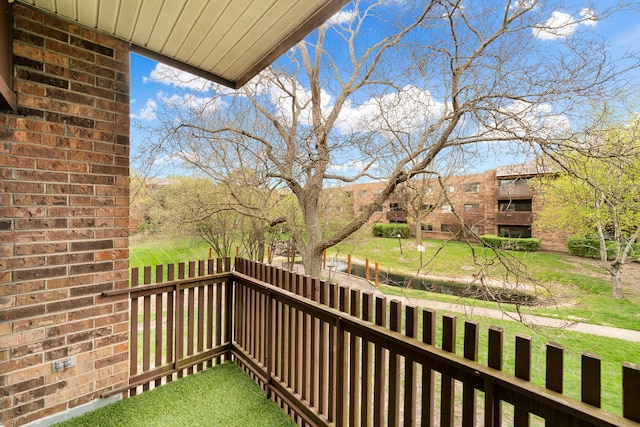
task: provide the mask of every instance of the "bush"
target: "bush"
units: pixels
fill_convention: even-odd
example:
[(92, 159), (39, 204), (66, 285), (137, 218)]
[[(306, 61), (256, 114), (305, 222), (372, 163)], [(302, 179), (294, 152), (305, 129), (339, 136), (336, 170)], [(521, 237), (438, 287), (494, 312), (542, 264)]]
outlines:
[[(569, 254), (582, 257), (600, 259), (600, 243), (599, 239), (593, 238), (588, 238), (577, 236), (572, 236), (568, 238), (567, 243)], [(640, 256), (640, 243), (634, 243), (632, 246), (632, 250), (629, 256), (630, 260), (638, 261)], [(607, 255), (607, 259), (610, 260), (615, 257), (615, 241), (606, 241)]]
[(522, 251), (526, 251), (530, 252), (538, 250), (541, 242), (540, 238), (512, 238), (500, 237), (493, 235), (484, 235), (479, 238), (485, 244), (493, 248), (507, 250)]
[(402, 238), (408, 238), (410, 235), (410, 229), (408, 225), (403, 223), (380, 223), (374, 225), (372, 232), (374, 237), (396, 237), (400, 233)]

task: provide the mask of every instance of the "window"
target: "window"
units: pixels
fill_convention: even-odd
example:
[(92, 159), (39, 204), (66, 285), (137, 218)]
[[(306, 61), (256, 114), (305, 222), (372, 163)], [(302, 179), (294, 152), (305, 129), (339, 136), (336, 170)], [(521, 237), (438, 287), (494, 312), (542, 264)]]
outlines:
[(455, 186), (451, 185), (452, 186), (448, 186), (446, 191), (451, 194), (455, 193)]
[(508, 225), (510, 226), (498, 225), (498, 233), (500, 237), (517, 238), (531, 238), (531, 227), (527, 226), (518, 226)]
[(383, 207), (384, 206), (380, 205), (376, 208), (375, 212), (383, 212)]
[(478, 212), (479, 210), (479, 204), (475, 203), (466, 203), (468, 204), (464, 204), (464, 212)]
[(390, 211), (406, 211), (404, 210), (400, 203), (390, 203), (389, 208), (390, 206)]
[(373, 190), (373, 194), (376, 195), (380, 194), (382, 191), (383, 190), (378, 189), (377, 190)]
[(433, 231), (433, 225), (430, 223), (421, 223), (421, 230), (424, 231)]
[(499, 200), (499, 211), (504, 212), (532, 212), (532, 200), (528, 199), (523, 200)]
[(511, 179), (503, 179), (499, 180), (499, 186), (502, 187), (512, 187), (517, 186), (528, 185), (530, 178), (513, 178)]
[(441, 232), (451, 232), (451, 226), (448, 224), (441, 224), (440, 229)]
[(424, 192), (427, 194), (432, 194), (433, 192), (433, 191), (432, 187), (427, 187), (426, 191)]
[(421, 210), (426, 212), (430, 212), (434, 210), (434, 205), (428, 204), (424, 204), (421, 206)]
[(360, 190), (359, 192), (359, 196), (366, 196), (368, 193), (368, 191), (366, 190)]
[(464, 191), (468, 193), (478, 193), (480, 189), (480, 183), (476, 182), (472, 183), (470, 183), (465, 185)]
[(442, 206), (441, 204), (441, 213), (451, 213), (452, 211), (452, 209), (451, 205), (447, 204), (443, 204)]

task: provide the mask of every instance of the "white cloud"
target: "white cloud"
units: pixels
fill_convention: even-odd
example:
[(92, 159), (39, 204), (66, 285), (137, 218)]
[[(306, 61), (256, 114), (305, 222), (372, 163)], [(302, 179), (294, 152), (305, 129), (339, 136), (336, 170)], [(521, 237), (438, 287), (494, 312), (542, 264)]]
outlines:
[(355, 12), (353, 11), (348, 11), (342, 10), (333, 15), (327, 22), (329, 24), (335, 24), (340, 25), (349, 23), (353, 20), (355, 16)]
[(131, 114), (130, 117), (134, 119), (145, 120), (152, 120), (156, 119), (157, 105), (156, 100), (148, 99), (145, 104), (138, 114)]
[(583, 8), (579, 13), (583, 20), (582, 19), (581, 23), (588, 26), (592, 26), (596, 25), (597, 21), (597, 17), (595, 13), (592, 9), (587, 8)]
[(497, 140), (534, 137), (541, 138), (553, 138), (566, 132), (570, 127), (570, 121), (565, 115), (554, 113), (552, 105), (548, 104), (534, 104), (523, 101), (516, 101), (496, 112), (494, 123), (491, 124), (491, 129), (486, 128), (479, 131), (486, 138), (493, 138)]
[(549, 19), (543, 24), (536, 26), (533, 30), (534, 35), (539, 38), (545, 40), (553, 40), (567, 37), (575, 33), (580, 25), (593, 26), (597, 23), (597, 17), (592, 9), (584, 8), (579, 12), (578, 20), (569, 14), (558, 11), (554, 11)]
[[(342, 174), (346, 176), (352, 176), (358, 173), (364, 169), (367, 165), (364, 161), (358, 160), (352, 160), (345, 163), (331, 163), (328, 168), (329, 172), (337, 174)], [(375, 163), (370, 166), (368, 170), (374, 170), (378, 169), (378, 165)]]
[(143, 83), (154, 82), (165, 84), (177, 88), (185, 89), (203, 92), (209, 90), (214, 87), (214, 83), (208, 80), (169, 66), (159, 62), (149, 76), (143, 78)]
[(379, 97), (370, 98), (360, 105), (354, 106), (350, 103), (346, 104), (341, 115), (341, 126), (346, 132), (364, 125), (383, 131), (389, 127), (402, 132), (411, 133), (422, 128), (428, 123), (432, 122), (434, 118), (443, 115), (445, 104), (435, 100), (429, 91), (408, 84), (401, 91), (383, 95)]

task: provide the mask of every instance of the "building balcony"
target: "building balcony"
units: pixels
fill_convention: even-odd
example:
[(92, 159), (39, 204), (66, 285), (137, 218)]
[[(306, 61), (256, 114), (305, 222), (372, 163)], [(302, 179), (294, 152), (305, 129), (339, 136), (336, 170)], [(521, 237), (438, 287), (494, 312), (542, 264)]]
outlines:
[[(461, 425), (473, 425), (479, 419), (487, 426), (502, 426), (504, 405), (512, 406), (516, 417), (528, 421), (531, 413), (554, 425), (638, 425), (640, 414), (630, 410), (621, 417), (587, 404), (601, 400), (600, 375), (600, 356), (583, 355), (580, 380), (583, 385), (583, 402), (562, 395), (562, 383), (554, 380), (564, 375), (562, 348), (554, 345), (547, 346), (546, 378), (554, 378), (545, 388), (502, 372), (504, 335), (500, 329), (488, 330), (486, 365), (477, 361), (479, 326), (474, 322), (464, 322), (464, 358), (454, 351), (456, 339), (456, 316), (442, 315), (441, 348), (436, 346), (436, 312), (423, 310), (365, 292), (361, 294), (352, 289), (237, 257), (233, 268), (229, 259), (203, 261), (167, 266), (167, 282), (140, 285), (139, 268), (132, 269), (132, 287), (103, 292), (104, 297), (128, 294), (131, 308), (130, 383), (107, 394), (137, 394), (228, 360), (237, 364), (299, 424), (325, 426), (384, 425), (386, 419), (392, 425), (453, 425), (455, 413), (461, 414)], [(640, 391), (639, 370), (635, 364), (623, 365), (622, 408), (632, 407)], [(516, 336), (515, 366), (523, 372), (531, 371), (531, 339)], [(180, 279), (175, 280), (175, 271), (182, 271)], [(407, 329), (403, 335), (400, 325), (404, 323)], [(424, 326), (419, 334), (419, 317)], [(163, 269), (155, 268), (161, 278)]]
[(528, 199), (533, 197), (533, 192), (532, 188), (527, 185), (516, 185), (518, 186), (497, 187), (496, 196), (499, 199)]
[(522, 212), (506, 211), (497, 212), (496, 219), (497, 224), (509, 225), (532, 225), (532, 212), (526, 211)]
[(386, 213), (386, 217), (389, 222), (399, 222), (403, 223), (407, 221), (407, 217), (408, 215), (407, 211), (403, 210), (392, 210), (394, 211), (389, 211)]

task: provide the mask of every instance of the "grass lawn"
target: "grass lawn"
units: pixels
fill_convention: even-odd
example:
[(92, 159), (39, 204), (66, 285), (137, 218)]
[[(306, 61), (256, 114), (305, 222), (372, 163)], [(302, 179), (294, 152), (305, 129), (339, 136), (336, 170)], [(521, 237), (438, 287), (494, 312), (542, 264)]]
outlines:
[(111, 426), (127, 427), (164, 426), (178, 427), (219, 426), (229, 427), (262, 426), (266, 427), (279, 426), (295, 426), (294, 422), (272, 401), (268, 399), (262, 390), (234, 363), (225, 363), (133, 397), (126, 399), (56, 425), (60, 427)]
[[(640, 266), (636, 263), (628, 265), (623, 274), (628, 298), (620, 300), (611, 299), (608, 274), (599, 269), (594, 261), (557, 253), (541, 253), (507, 252), (507, 259), (530, 276), (541, 295), (552, 300), (549, 304), (531, 307), (520, 307), (526, 313), (635, 330), (640, 330)], [(492, 277), (499, 279), (505, 277), (505, 269), (490, 251), (477, 246), (471, 247), (463, 242), (444, 242), (437, 240), (424, 240), (423, 269), (419, 273), (433, 276), (459, 278), (469, 277), (481, 269)], [(370, 265), (378, 262), (381, 271), (388, 271), (415, 276), (420, 266), (420, 256), (412, 239), (402, 239), (403, 251), (401, 256), (398, 239), (376, 238), (360, 233), (328, 250), (328, 255), (343, 258), (350, 254), (359, 261), (370, 260)], [(427, 292), (414, 291), (401, 288), (386, 290), (391, 294), (401, 292), (411, 297), (461, 303), (461, 298)], [(494, 308), (513, 310), (513, 306), (479, 302), (474, 300), (466, 300), (462, 302)]]

